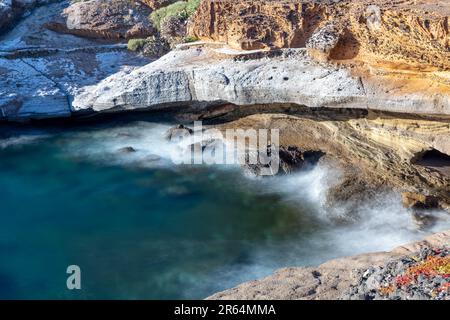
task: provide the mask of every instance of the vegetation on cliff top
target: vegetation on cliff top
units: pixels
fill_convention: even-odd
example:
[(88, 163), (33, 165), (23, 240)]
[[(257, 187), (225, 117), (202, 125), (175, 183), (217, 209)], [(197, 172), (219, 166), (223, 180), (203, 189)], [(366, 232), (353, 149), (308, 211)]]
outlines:
[(144, 39), (130, 39), (128, 42), (128, 50), (135, 52), (139, 52), (147, 56), (155, 57), (159, 57), (167, 53), (170, 49), (169, 44), (163, 39), (153, 36), (151, 36)]
[(170, 17), (178, 17), (186, 20), (196, 11), (200, 4), (200, 0), (189, 0), (187, 1), (179, 1), (167, 6), (154, 11), (151, 15), (150, 18), (156, 28), (159, 30), (161, 29), (161, 25), (164, 20)]

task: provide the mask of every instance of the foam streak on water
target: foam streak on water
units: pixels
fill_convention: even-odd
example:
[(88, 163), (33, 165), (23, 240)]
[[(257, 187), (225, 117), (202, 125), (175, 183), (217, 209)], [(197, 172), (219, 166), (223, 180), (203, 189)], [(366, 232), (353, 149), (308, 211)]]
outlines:
[[(352, 214), (354, 222), (350, 225), (333, 228), (333, 223), (335, 215), (346, 212), (345, 208), (333, 208), (332, 213), (325, 205), (327, 189), (339, 180), (340, 173), (330, 167), (318, 166), (305, 171), (288, 176), (269, 178), (253, 181), (239, 182), (248, 184), (250, 188), (256, 188), (259, 193), (276, 194), (281, 195), (283, 201), (294, 207), (310, 206), (310, 214), (315, 215), (332, 229), (314, 235), (315, 241), (321, 246), (325, 246), (330, 243), (334, 244), (334, 256), (342, 256), (365, 252), (389, 250), (396, 246), (416, 240), (424, 235), (424, 231), (419, 231), (411, 219), (410, 212), (402, 206), (400, 196), (392, 192), (380, 194), (378, 198), (359, 207)], [(127, 159), (119, 156), (114, 162), (130, 162), (136, 164), (140, 160), (152, 154), (168, 159), (179, 156), (180, 143), (175, 145), (166, 141), (163, 137), (168, 126), (143, 123), (139, 123), (126, 128), (102, 131), (93, 136), (93, 144), (82, 150), (89, 157), (94, 156), (98, 159), (122, 147), (130, 145), (141, 151)], [(446, 215), (439, 212), (434, 212), (442, 219), (429, 232), (434, 232), (450, 227), (450, 223)], [(317, 253), (313, 260), (324, 260), (330, 257), (328, 252)], [(291, 253), (293, 261), (296, 253)], [(242, 176), (242, 180), (250, 178)]]

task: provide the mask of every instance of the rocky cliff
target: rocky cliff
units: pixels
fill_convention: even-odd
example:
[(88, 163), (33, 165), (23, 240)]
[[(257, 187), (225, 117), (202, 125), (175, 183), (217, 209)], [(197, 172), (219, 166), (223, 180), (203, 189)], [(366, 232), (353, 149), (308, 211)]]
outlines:
[[(247, 50), (258, 49), (272, 50), (279, 48), (307, 48), (310, 56), (317, 60), (330, 62), (337, 66), (351, 71), (353, 75), (362, 77), (387, 93), (400, 94), (432, 91), (434, 98), (446, 100), (450, 91), (450, 33), (449, 29), (450, 3), (438, 0), (394, 1), (381, 0), (373, 1), (364, 0), (358, 1), (306, 1), (302, 0), (276, 1), (214, 1), (204, 0), (189, 26), (190, 34), (206, 41), (217, 41), (226, 43), (234, 48)], [(401, 90), (391, 90), (401, 86)]]
[[(75, 100), (70, 111), (99, 112), (159, 108), (168, 105), (203, 105), (232, 103), (238, 105), (290, 103), (312, 107), (333, 107), (367, 109), (400, 113), (445, 116), (450, 115), (449, 49), (448, 18), (449, 5), (442, 1), (347, 1), (216, 1), (204, 0), (188, 26), (191, 34), (208, 41), (203, 44), (180, 47), (162, 59), (122, 79), (121, 75), (113, 76), (95, 88), (85, 88), (83, 95), (70, 97)], [(62, 30), (83, 36), (119, 39), (153, 33), (152, 28), (137, 11), (139, 4), (134, 5), (123, 0), (117, 1), (125, 6), (108, 6), (108, 10), (100, 10), (96, 5), (106, 5), (102, 0), (92, 0), (72, 5), (65, 10), (65, 23), (46, 22), (57, 30)], [(2, 110), (4, 119), (21, 119), (20, 108), (5, 106)], [(114, 91), (97, 94), (103, 85), (117, 87)], [(98, 17), (97, 11), (106, 16), (97, 23), (88, 17)], [(45, 117), (45, 110), (35, 110), (34, 114)], [(126, 22), (123, 13), (131, 15)], [(7, 56), (15, 56), (8, 48)], [(85, 6), (87, 11), (75, 9)]]
[[(427, 220), (426, 210), (443, 208), (450, 212), (450, 99), (449, 2), (436, 0), (396, 1), (379, 0), (289, 1), (203, 1), (188, 26), (190, 34), (204, 41), (180, 45), (167, 55), (153, 62), (126, 51), (122, 45), (110, 45), (82, 37), (119, 40), (153, 31), (144, 19), (150, 8), (136, 14), (134, 3), (102, 10), (102, 20), (97, 24), (91, 17), (98, 17), (96, 4), (107, 3), (102, 0), (93, 0), (70, 6), (67, 1), (40, 8), (0, 40), (0, 121), (20, 121), (58, 117), (75, 117), (117, 112), (167, 110), (176, 113), (183, 121), (202, 120), (214, 122), (218, 128), (279, 128), (281, 144), (325, 153), (324, 159), (341, 168), (344, 175), (341, 183), (331, 191), (330, 201), (344, 202), (350, 211), (352, 202), (378, 195), (385, 187), (404, 193), (405, 205), (411, 207), (421, 221)], [(225, 298), (290, 297), (288, 292), (299, 283), (297, 276), (317, 284), (317, 273), (301, 269), (282, 273), (284, 279), (244, 286), (216, 297)], [(1, 1), (0, 16), (9, 19), (8, 7), (9, 1)], [(170, 1), (148, 1), (156, 7)], [(83, 16), (74, 8), (86, 8), (87, 15)], [(319, 273), (325, 274), (332, 269), (320, 267)], [(348, 268), (338, 267), (339, 273), (348, 272)], [(51, 31), (44, 26), (51, 26), (62, 34)], [(337, 297), (327, 293), (320, 297)], [(376, 263), (369, 259), (365, 265)]]
[[(297, 118), (267, 119), (261, 121), (250, 117), (252, 125), (276, 123), (290, 137), (289, 144), (308, 149), (313, 147), (355, 166), (367, 174), (374, 184), (388, 185), (399, 190), (437, 198), (441, 208), (450, 208), (449, 172), (450, 136), (450, 110), (449, 85), (445, 79), (448, 73), (443, 65), (449, 60), (410, 61), (387, 66), (386, 61), (394, 56), (386, 56), (383, 63), (362, 55), (353, 57), (344, 63), (335, 59), (334, 51), (345, 39), (339, 25), (330, 18), (325, 22), (321, 20), (308, 31), (299, 31), (291, 25), (295, 15), (285, 15), (288, 9), (305, 19), (314, 12), (322, 19), (326, 15), (346, 9), (349, 14), (361, 6), (360, 12), (367, 12), (366, 1), (361, 1), (354, 5), (346, 1), (339, 1), (333, 6), (324, 6), (325, 2), (270, 2), (265, 2), (245, 3), (250, 11), (242, 11), (243, 16), (257, 14), (263, 21), (270, 11), (273, 18), (282, 17), (284, 29), (289, 26), (304, 36), (302, 41), (297, 34), (290, 43), (282, 43), (278, 34), (269, 42), (271, 50), (240, 50), (233, 48), (233, 40), (226, 43), (210, 41), (229, 29), (206, 30), (209, 41), (182, 45), (157, 61), (132, 71), (130, 67), (97, 82), (104, 73), (96, 71), (96, 64), (111, 72), (110, 64), (102, 63), (98, 50), (117, 50), (121, 48), (101, 45), (82, 39), (46, 31), (37, 43), (34, 34), (24, 29), (34, 28), (37, 33), (49, 19), (35, 20), (27, 27), (20, 28), (4, 39), (1, 55), (2, 90), (0, 97), (1, 118), (5, 120), (18, 120), (143, 110), (174, 109), (188, 118), (234, 120), (253, 114), (264, 113), (284, 113)], [(191, 24), (196, 25), (202, 22), (233, 17), (234, 7), (227, 7), (227, 2), (203, 1)], [(432, 46), (442, 56), (449, 54), (444, 48), (446, 33), (440, 33), (439, 41), (410, 42), (420, 52), (420, 44)], [(422, 7), (417, 4), (413, 7), (399, 2), (396, 7), (379, 2), (383, 18), (388, 8), (414, 13)], [(361, 31), (370, 32), (375, 17), (361, 21)], [(211, 14), (221, 7), (220, 17), (204, 17), (206, 6)], [(445, 6), (434, 1), (435, 5), (429, 8), (444, 8), (435, 15), (443, 16)], [(351, 20), (341, 18), (341, 26), (345, 22), (350, 29)], [(253, 21), (252, 26), (257, 28), (266, 24)], [(305, 46), (301, 48), (277, 48), (277, 46)], [(372, 56), (382, 55), (368, 48)], [(93, 53), (96, 60), (84, 60)], [(64, 4), (53, 5), (61, 10)], [(420, 64), (421, 68), (414, 68), (415, 63)], [(66, 48), (58, 48), (66, 42)], [(326, 55), (318, 58), (318, 52)], [(313, 142), (322, 141), (322, 146)], [(272, 25), (271, 30), (279, 30)]]
[[(214, 1), (204, 0), (188, 26), (190, 34), (208, 41), (204, 45), (180, 48), (159, 61), (120, 81), (110, 78), (105, 81), (121, 87), (98, 96), (92, 89), (85, 95), (75, 98), (73, 110), (114, 111), (137, 109), (149, 109), (167, 104), (185, 104), (189, 105), (230, 103), (240, 105), (290, 103), (312, 107), (335, 107), (368, 109), (399, 113), (450, 116), (449, 48), (448, 19), (449, 5), (440, 1), (393, 2), (389, 1), (304, 1), (300, 0), (282, 1)], [(133, 90), (142, 90), (139, 96)]]
[(134, 65), (142, 65), (149, 62), (147, 58), (140, 57), (126, 50), (126, 46), (101, 43), (67, 34), (54, 33), (46, 28), (47, 24), (57, 19), (68, 5), (68, 1), (62, 1), (37, 8), (11, 31), (0, 38), (0, 119), (10, 121), (19, 121), (30, 119), (62, 118), (71, 116), (71, 101), (81, 87), (99, 82), (103, 78), (120, 70), (125, 71), (132, 69)]
[[(248, 0), (235, 1), (225, 0), (212, 1), (204, 0), (190, 25), (190, 33), (202, 39), (225, 42), (238, 49), (284, 48), (294, 48), (305, 47), (315, 36), (320, 35), (321, 28), (329, 31), (322, 34), (337, 39), (328, 50), (329, 59), (340, 61), (353, 59), (373, 63), (382, 63), (398, 67), (416, 68), (422, 70), (436, 69), (448, 71), (450, 67), (450, 54), (449, 49), (450, 33), (448, 25), (450, 13), (450, 5), (447, 1), (429, 0), (408, 1), (368, 0), (353, 1), (343, 0), (334, 1), (326, 0), (283, 0), (279, 1), (263, 0), (254, 1)], [(319, 52), (324, 50), (318, 45)], [(332, 30), (328, 29), (332, 25)]]

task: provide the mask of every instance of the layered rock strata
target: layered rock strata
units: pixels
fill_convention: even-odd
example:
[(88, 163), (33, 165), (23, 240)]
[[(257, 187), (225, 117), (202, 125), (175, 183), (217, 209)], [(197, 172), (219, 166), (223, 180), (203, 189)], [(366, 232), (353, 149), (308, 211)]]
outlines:
[[(428, 204), (433, 202), (429, 209), (442, 208), (450, 211), (450, 176), (445, 168), (450, 169), (450, 158), (443, 153), (441, 167), (421, 163), (415, 159), (432, 150), (449, 148), (450, 120), (443, 121), (434, 119), (422, 120), (395, 115), (394, 120), (391, 114), (379, 113), (356, 110), (351, 113), (342, 110), (310, 109), (293, 105), (282, 106), (253, 106), (253, 113), (264, 112), (268, 114), (258, 114), (247, 116), (245, 108), (236, 107), (233, 116), (241, 119), (218, 125), (224, 129), (232, 128), (249, 129), (280, 129), (280, 144), (286, 146), (295, 146), (304, 150), (323, 152), (328, 159), (333, 159), (332, 166), (340, 168), (344, 175), (337, 186), (330, 189), (330, 208), (341, 205), (347, 206), (352, 212), (352, 203), (356, 205), (367, 197), (376, 197), (387, 188), (393, 188), (400, 192), (409, 192), (409, 199), (414, 198), (414, 202), (410, 202), (413, 209), (426, 209)], [(423, 199), (423, 207), (418, 203)], [(224, 117), (231, 117), (229, 113)], [(427, 128), (434, 128), (427, 132)], [(439, 126), (443, 131), (437, 130)]]
[(308, 57), (303, 49), (291, 49), (266, 52), (235, 52), (226, 48), (213, 49), (194, 46), (190, 48), (175, 50), (157, 61), (138, 70), (124, 78), (120, 75), (115, 75), (105, 80), (94, 87), (86, 88), (86, 93), (76, 97), (73, 105), (74, 111), (86, 109), (98, 112), (159, 108), (167, 104), (189, 105), (193, 106), (212, 104), (230, 103), (240, 105), (291, 103), (310, 107), (347, 108), (367, 109), (412, 114), (450, 115), (450, 103), (448, 95), (443, 95), (431, 80), (422, 79), (421, 90), (416, 90), (419, 86), (400, 77), (393, 79), (385, 75), (376, 75), (366, 78), (354, 75), (351, 70), (337, 67), (332, 64), (319, 63)]
[(450, 70), (450, 54), (449, 50), (450, 32), (448, 26), (450, 11), (450, 5), (447, 1), (431, 0), (406, 1), (370, 0), (351, 1), (347, 0), (334, 1), (326, 0), (283, 0), (279, 1), (265, 0), (243, 0), (238, 2), (227, 0), (203, 0), (196, 16), (192, 19), (189, 29), (192, 35), (208, 41), (222, 41), (238, 49), (293, 48), (305, 47), (311, 37), (323, 29), (322, 35), (333, 25), (332, 37), (338, 35), (338, 41), (333, 41), (329, 51), (329, 58), (336, 61), (349, 60), (360, 60), (373, 64), (382, 63), (388, 66), (414, 68), (422, 70), (431, 69)]

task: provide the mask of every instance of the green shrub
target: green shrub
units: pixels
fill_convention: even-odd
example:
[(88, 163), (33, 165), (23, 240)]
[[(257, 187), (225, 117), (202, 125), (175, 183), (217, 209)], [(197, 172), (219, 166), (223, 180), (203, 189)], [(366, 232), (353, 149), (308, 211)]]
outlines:
[(135, 52), (138, 51), (144, 47), (147, 41), (146, 39), (130, 39), (127, 44), (128, 50)]
[(198, 38), (194, 36), (186, 36), (184, 39), (184, 43), (189, 43), (199, 41), (199, 38)]
[(199, 5), (201, 0), (190, 0), (186, 1), (179, 1), (174, 3), (170, 5), (159, 9), (151, 13), (150, 18), (156, 28), (160, 31), (162, 21), (168, 17), (177, 16), (183, 19), (188, 19), (191, 15), (195, 13)]
[(170, 47), (166, 40), (155, 36), (151, 36), (144, 39), (132, 39), (128, 41), (128, 50), (148, 56), (153, 57), (159, 57), (165, 54), (170, 51)]

